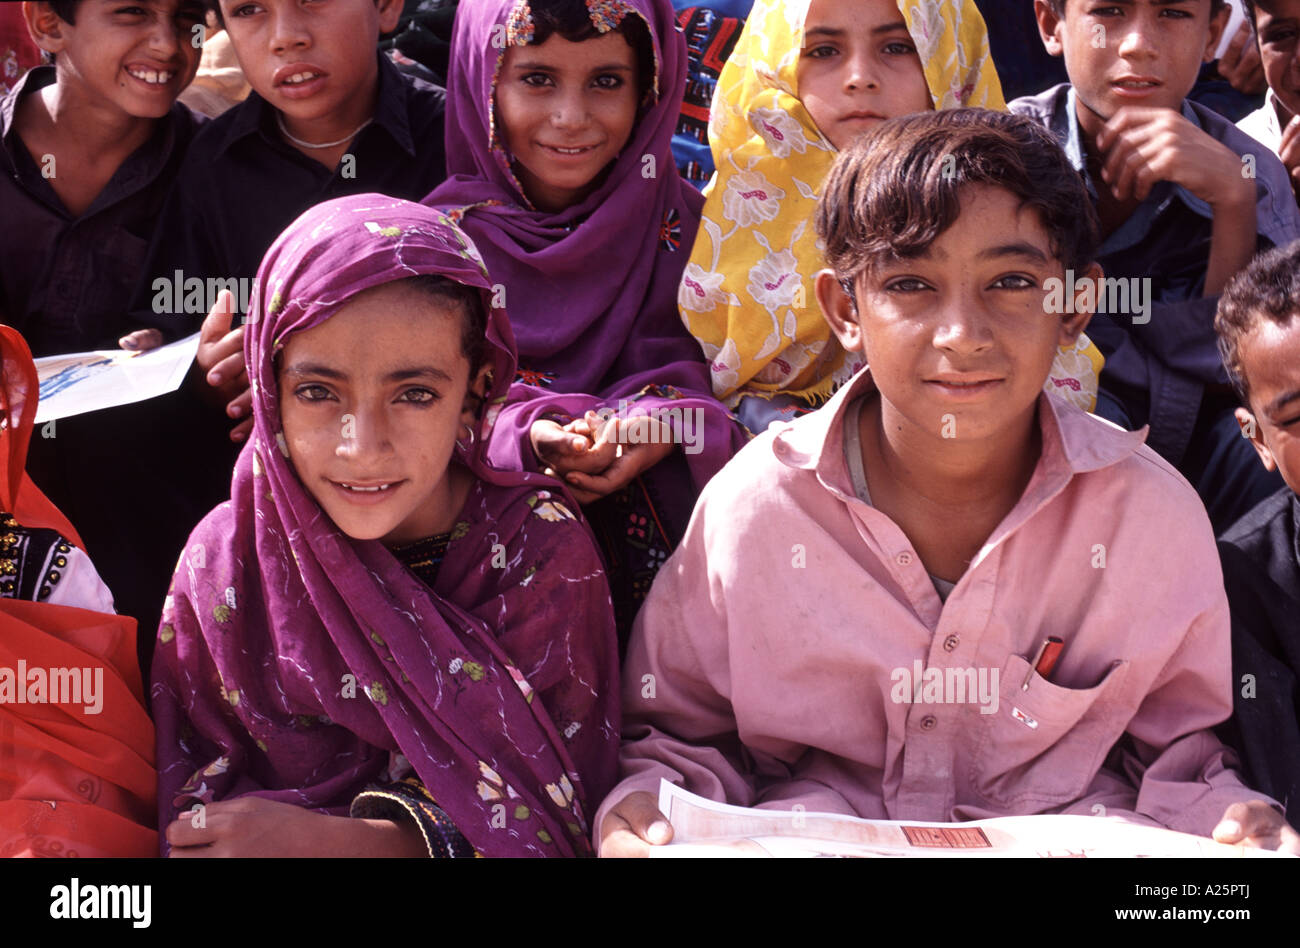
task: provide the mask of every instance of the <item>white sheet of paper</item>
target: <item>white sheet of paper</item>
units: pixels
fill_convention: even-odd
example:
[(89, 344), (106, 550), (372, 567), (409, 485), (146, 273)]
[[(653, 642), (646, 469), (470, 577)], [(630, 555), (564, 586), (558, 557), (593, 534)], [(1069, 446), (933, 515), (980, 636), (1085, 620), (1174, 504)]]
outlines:
[(106, 350), (45, 357), (35, 360), (39, 380), (40, 396), (35, 424), (145, 400), (175, 391), (184, 379), (197, 353), (199, 333), (168, 345), (144, 352), (124, 350)]
[(1139, 856), (1244, 858), (1278, 856), (1274, 852), (1221, 844), (1206, 838), (1104, 816), (1056, 815), (1009, 817), (957, 823), (869, 820), (837, 814), (739, 807), (718, 803), (691, 793), (665, 780), (661, 781), (658, 806), (675, 830), (672, 844), (651, 847), (649, 855), (659, 858), (765, 856), (792, 857), (982, 858), (1017, 857), (1062, 858), (1132, 857)]

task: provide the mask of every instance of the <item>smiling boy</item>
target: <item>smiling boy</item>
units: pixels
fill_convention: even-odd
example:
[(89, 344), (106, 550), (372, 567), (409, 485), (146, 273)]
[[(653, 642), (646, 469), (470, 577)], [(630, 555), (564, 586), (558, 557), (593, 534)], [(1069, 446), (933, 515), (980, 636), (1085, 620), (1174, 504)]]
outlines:
[[(36, 357), (115, 346), (126, 325), (125, 314), (160, 214), (198, 126), (196, 117), (175, 99), (195, 74), (200, 54), (194, 29), (203, 22), (202, 4), (188, 0), (63, 0), (21, 5), (28, 31), (42, 49), (55, 56), (55, 65), (33, 68), (0, 103), (0, 319), (20, 330)], [(112, 594), (116, 609), (141, 621), (140, 647), (147, 648), (166, 587), (166, 576), (185, 537), (186, 507), (179, 491), (165, 481), (175, 464), (158, 435), (167, 407), (154, 400), (45, 424), (32, 442), (26, 469), (51, 500), (75, 523)]]
[(198, 68), (199, 51), (192, 43), (192, 28), (202, 22), (202, 5), (194, 0), (139, 2), (117, 0), (67, 0), (63, 2), (22, 4), (28, 30), (43, 50), (56, 56), (56, 64), (31, 69), (0, 104), (0, 220), (0, 317), (22, 332), (35, 357), (116, 345), (129, 296), (162, 207), (197, 124), (189, 110), (174, 102)]
[(1300, 217), (1284, 169), (1274, 156), (1213, 111), (1187, 100), (1202, 62), (1211, 60), (1227, 14), (1221, 0), (1035, 0), (1035, 11), (1047, 51), (1064, 58), (1070, 82), (1010, 103), (1011, 111), (1031, 116), (1056, 134), (1075, 168), (1085, 173), (1089, 196), (1099, 214), (1103, 240), (1097, 256), (1108, 277), (1148, 281), (1151, 312), (1099, 312), (1088, 331), (1107, 359), (1100, 381), (1098, 413), (1129, 428), (1150, 425), (1149, 445), (1182, 472), (1198, 490), (1216, 529), (1222, 529), (1279, 486), (1275, 476), (1261, 469), (1239, 435), (1233, 415), (1237, 403), (1218, 356), (1213, 331), (1214, 302), (1226, 283), (1258, 251), (1300, 238)]
[[(905, 820), (952, 821), (1035, 813), (1105, 814), (1258, 846), (1300, 845), (1273, 806), (1240, 783), (1228, 752), (1207, 730), (1230, 713), (1227, 613), (1210, 526), (1192, 489), (1142, 441), (1041, 391), (1056, 350), (1082, 332), (1090, 314), (1044, 315), (1045, 282), (1070, 267), (1095, 279), (1095, 223), (1079, 180), (1050, 136), (1025, 117), (965, 109), (893, 118), (839, 156), (818, 202), (817, 227), (832, 269), (817, 275), (817, 300), (846, 350), (863, 352), (869, 365), (816, 412), (755, 438), (705, 489), (682, 545), (663, 568), (637, 622), (626, 663), (622, 783), (606, 798), (595, 824), (605, 855), (639, 855), (672, 837), (651, 796), (662, 777), (726, 803)], [(999, 698), (899, 695), (896, 681), (920, 662), (926, 678), (997, 680)], [(1181, 579), (1152, 586), (1148, 565), (1175, 550)], [(1065, 641), (1055, 671), (1035, 670), (1035, 657), (1049, 635)]]

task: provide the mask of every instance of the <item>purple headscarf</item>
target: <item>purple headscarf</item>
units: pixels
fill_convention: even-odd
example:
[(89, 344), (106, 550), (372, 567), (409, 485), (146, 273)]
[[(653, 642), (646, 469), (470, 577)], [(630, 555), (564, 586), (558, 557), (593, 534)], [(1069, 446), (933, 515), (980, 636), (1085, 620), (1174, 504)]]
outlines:
[(667, 407), (705, 411), (703, 451), (688, 458), (697, 491), (745, 441), (743, 431), (712, 396), (708, 370), (698, 344), (682, 324), (677, 307), (678, 287), (698, 226), (704, 198), (678, 175), (670, 147), (686, 83), (686, 45), (669, 0), (586, 0), (592, 23), (605, 33), (633, 14), (645, 20), (654, 45), (654, 96), (602, 185), (582, 202), (557, 213), (534, 210), (512, 170), (494, 112), (495, 88), (507, 45), (525, 46), (534, 37), (528, 0), (473, 0), (458, 9), (453, 38), (446, 125), (449, 178), (423, 201), (449, 211), (481, 249), (494, 282), (504, 289), (518, 348), (522, 381), (537, 388), (515, 390), (492, 447), (492, 461), (502, 467), (535, 468), (528, 436), (532, 422), (545, 415), (581, 416), (585, 411), (635, 400), (639, 411)]
[[(509, 323), (492, 301), (481, 259), (468, 238), (445, 216), (426, 207), (372, 193), (322, 203), (302, 215), (273, 243), (258, 272), (245, 354), (254, 397), (254, 433), (236, 464), (230, 503), (219, 506), (196, 528), (180, 561), (163, 614), (152, 689), (159, 738), (160, 808), (163, 827), (193, 804), (251, 794), (345, 815), (351, 798), (384, 773), (393, 755), (401, 754), (473, 847), (484, 855), (571, 855), (589, 852), (587, 817), (616, 776), (618, 701), (612, 614), (596, 547), (548, 478), (487, 467), (482, 450), (514, 369)], [(432, 591), (377, 541), (356, 541), (341, 533), (298, 479), (286, 453), (274, 360), (290, 334), (319, 326), (355, 295), (374, 286), (422, 274), (437, 274), (483, 291), (494, 382), (472, 446), (457, 445), (457, 458), (479, 478)]]

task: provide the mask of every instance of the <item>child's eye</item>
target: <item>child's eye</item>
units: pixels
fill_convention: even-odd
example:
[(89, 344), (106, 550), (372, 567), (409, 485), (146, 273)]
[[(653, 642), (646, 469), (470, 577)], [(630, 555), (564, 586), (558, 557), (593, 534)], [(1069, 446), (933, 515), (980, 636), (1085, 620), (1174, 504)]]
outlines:
[(1118, 7), (1102, 7), (1094, 9), (1088, 12), (1093, 16), (1106, 17), (1116, 16), (1122, 14), (1122, 10)]
[(520, 77), (519, 81), (528, 86), (537, 87), (542, 87), (552, 84), (551, 77), (545, 73), (539, 72), (532, 72), (524, 75)]
[(231, 16), (237, 18), (248, 17), (260, 11), (256, 4), (245, 4), (232, 11)]
[(301, 400), (307, 402), (315, 402), (324, 401), (333, 397), (328, 389), (321, 385), (317, 384), (304, 384), (295, 389), (294, 395)]
[(827, 44), (821, 44), (807, 50), (804, 55), (813, 58), (827, 58), (835, 55), (838, 51), (834, 46)]
[(399, 396), (399, 400), (417, 404), (429, 404), (438, 400), (440, 396), (434, 391), (424, 388), (412, 388), (406, 390)]
[(907, 293), (923, 291), (930, 288), (925, 282), (919, 279), (910, 277), (902, 277), (885, 284), (886, 291)]
[(610, 74), (605, 74), (597, 77), (593, 83), (599, 88), (609, 90), (613, 90), (621, 88), (624, 84), (622, 78), (616, 75)]
[(1173, 18), (1190, 18), (1192, 15), (1189, 11), (1167, 8), (1161, 11), (1161, 14)]
[(1009, 289), (1020, 289), (1035, 288), (1039, 285), (1037, 281), (1027, 276), (1016, 274), (1001, 277), (993, 283), (994, 288)]
[(146, 15), (147, 11), (143, 8), (139, 6), (125, 6), (117, 9), (115, 12), (121, 14), (136, 16)]

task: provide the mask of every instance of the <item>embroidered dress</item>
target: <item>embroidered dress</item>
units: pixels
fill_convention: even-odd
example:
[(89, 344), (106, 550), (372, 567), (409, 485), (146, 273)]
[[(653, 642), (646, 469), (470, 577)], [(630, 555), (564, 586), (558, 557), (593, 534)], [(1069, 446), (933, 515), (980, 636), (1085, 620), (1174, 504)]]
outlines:
[[(717, 169), (678, 296), (681, 317), (709, 359), (713, 393), (737, 411), (744, 395), (768, 400), (783, 395), (767, 414), (784, 414), (788, 421), (800, 408), (820, 403), (863, 366), (861, 354), (844, 352), (822, 314), (813, 290), (814, 277), (825, 265), (812, 224), (818, 191), (837, 154), (799, 99), (796, 76), (809, 0), (757, 0), (734, 52), (722, 70), (710, 118), (710, 139)], [(924, 0), (898, 3), (922, 63), (934, 109), (975, 106), (1001, 110), (1006, 108), (990, 54), (984, 22), (972, 0)], [(1088, 410), (1093, 408), (1102, 358), (1083, 335), (1075, 346), (1061, 349), (1044, 389)]]
[[(159, 635), (152, 691), (159, 732), (161, 826), (194, 805), (251, 794), (339, 815), (377, 804), (366, 793), (396, 794), (391, 785), (412, 776), (466, 843), (430, 841), (430, 852), (500, 856), (588, 854), (588, 814), (613, 779), (618, 732), (614, 630), (608, 590), (595, 545), (551, 480), (537, 474), (500, 472), (486, 465), (483, 449), (516, 368), (505, 312), (491, 306), (490, 282), (474, 244), (444, 215), (423, 206), (370, 193), (324, 203), (303, 214), (273, 245), (259, 270), (245, 352), (254, 396), (254, 432), (235, 466), (231, 498), (196, 527), (176, 572)], [(379, 541), (356, 541), (339, 532), (295, 475), (280, 425), (280, 396), (272, 362), (290, 334), (320, 325), (355, 295), (375, 285), (422, 274), (437, 274), (480, 289), (488, 315), (493, 386), (470, 448), (458, 444), (455, 460), (476, 476), (431, 588)]]

